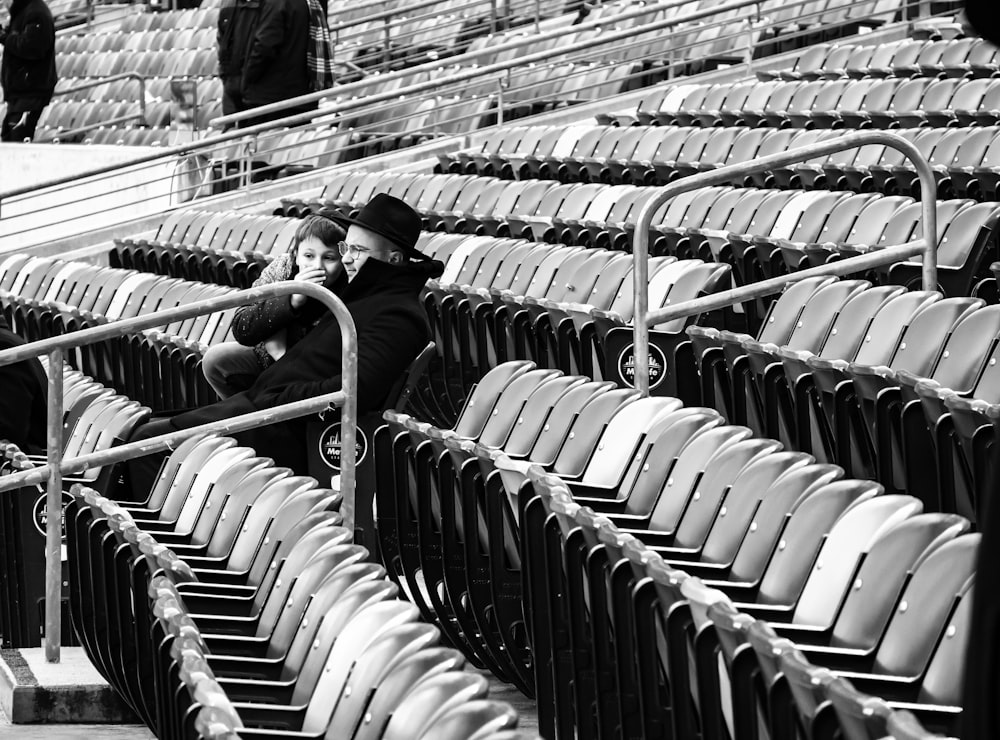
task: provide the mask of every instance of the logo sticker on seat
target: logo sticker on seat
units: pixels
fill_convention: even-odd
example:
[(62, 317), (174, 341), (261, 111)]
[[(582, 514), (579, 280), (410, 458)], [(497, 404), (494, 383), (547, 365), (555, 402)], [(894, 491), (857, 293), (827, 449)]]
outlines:
[[(42, 536), (46, 536), (46, 530), (48, 513), (47, 508), (47, 494), (42, 494), (35, 502), (32, 509), (32, 517), (35, 527)], [(65, 508), (67, 504), (73, 501), (73, 497), (68, 493), (64, 491), (62, 494), (62, 510), (61, 533), (62, 542), (65, 543)]]
[[(327, 426), (319, 436), (319, 451), (320, 457), (325, 464), (332, 469), (340, 471), (341, 449), (341, 425), (339, 421)], [(368, 440), (363, 430), (359, 426), (356, 431), (356, 466), (360, 465), (367, 455), (368, 447)]]
[[(649, 387), (651, 391), (662, 383), (666, 375), (666, 359), (662, 350), (654, 344), (649, 344), (649, 356), (648, 360), (649, 372)], [(618, 358), (618, 367), (619, 377), (622, 383), (630, 387), (635, 387), (635, 365), (634, 342), (624, 348)]]

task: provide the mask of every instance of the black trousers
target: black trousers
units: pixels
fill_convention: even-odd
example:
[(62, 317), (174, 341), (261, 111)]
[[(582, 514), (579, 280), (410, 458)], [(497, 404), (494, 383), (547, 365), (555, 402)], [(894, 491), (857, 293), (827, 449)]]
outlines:
[(8, 111), (4, 117), (0, 131), (0, 141), (7, 142), (20, 142), (33, 139), (37, 125), (44, 107), (36, 109), (16, 112)]
[[(125, 471), (124, 484), (127, 490), (122, 492), (127, 500), (141, 501), (147, 498), (158, 476), (163, 460), (169, 456), (169, 452), (159, 452), (136, 458), (125, 463)], [(144, 440), (176, 431), (168, 418), (153, 419), (136, 429), (128, 442), (135, 442)]]

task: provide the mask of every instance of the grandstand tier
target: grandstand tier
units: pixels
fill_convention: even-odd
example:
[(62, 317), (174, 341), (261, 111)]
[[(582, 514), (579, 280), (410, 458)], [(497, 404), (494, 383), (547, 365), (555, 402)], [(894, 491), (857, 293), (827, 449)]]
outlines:
[[(379, 192), (407, 201), (422, 220), (418, 249), (446, 267), (420, 294), (433, 340), (380, 410), (358, 421), (358, 483), (353, 497), (340, 492), (339, 420), (309, 418), (310, 468), (294, 471), (225, 435), (192, 435), (169, 453), (151, 490), (139, 489), (112, 463), (64, 480), (69, 622), (87, 657), (158, 738), (690, 739), (694, 740), (971, 737), (962, 682), (988, 590), (975, 586), (983, 543), (996, 536), (993, 518), (1000, 342), (1000, 175), (1000, 87), (997, 48), (969, 35), (948, 2), (928, 8), (896, 2), (706, 3), (490, 4), (433, 1), (404, 7), (384, 2), (328, 6), (343, 68), (357, 77), (331, 89), (320, 124), (271, 127), (198, 153), (205, 180), (151, 229), (119, 230), (85, 260), (21, 249), (0, 254), (0, 311), (29, 342), (245, 290), (290, 243), (302, 218), (331, 207), (351, 217)], [(201, 368), (206, 349), (232, 339), (231, 310), (76, 348), (48, 372), (64, 378), (63, 457), (116, 448), (145, 420), (215, 401)], [(144, 133), (172, 123), (165, 102), (147, 97), (179, 76), (194, 78), (206, 121), (219, 91), (209, 66), (215, 8), (130, 15), (113, 30), (59, 37), (63, 77), (100, 78), (126, 71), (147, 75), (144, 105), (120, 97), (134, 80), (107, 81), (52, 104), (44, 136), (110, 141), (126, 135), (99, 122), (128, 115)], [(637, 391), (635, 243), (640, 216), (667, 183), (793, 149), (803, 160), (677, 194), (651, 215), (647, 308), (691, 308), (650, 328), (647, 394)], [(928, 163), (937, 190), (921, 187), (918, 164), (887, 143), (816, 156), (813, 148), (855, 130), (889, 130)], [(937, 284), (929, 283), (918, 258), (877, 263), (888, 246), (936, 243)], [(771, 278), (785, 284), (770, 294), (707, 310), (699, 300)], [(44, 462), (6, 444), (0, 481)], [(872, 256), (871, 267), (842, 277), (826, 274), (857, 255)], [(528, 698), (515, 706), (490, 694), (501, 683)], [(30, 639), (7, 627), (17, 615), (0, 610), (2, 640)], [(24, 559), (11, 552), (3, 575), (16, 582)], [(938, 230), (927, 235), (923, 201), (933, 201)], [(440, 111), (468, 104), (461, 122)]]

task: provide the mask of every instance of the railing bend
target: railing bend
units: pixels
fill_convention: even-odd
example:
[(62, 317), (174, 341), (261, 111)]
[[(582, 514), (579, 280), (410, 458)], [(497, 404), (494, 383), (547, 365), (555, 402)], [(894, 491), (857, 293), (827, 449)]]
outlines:
[[(634, 386), (644, 397), (649, 395), (649, 326), (723, 307), (777, 292), (787, 285), (811, 277), (823, 275), (844, 275), (923, 254), (922, 282), (925, 290), (937, 289), (937, 240), (936, 183), (931, 166), (916, 147), (901, 136), (885, 131), (868, 130), (847, 134), (835, 140), (825, 141), (682, 178), (670, 184), (644, 205), (638, 216), (633, 239), (634, 289), (633, 348), (635, 365)], [(888, 146), (901, 151), (914, 165), (920, 182), (923, 218), (923, 239), (879, 249), (866, 254), (803, 270), (651, 311), (648, 307), (648, 269), (649, 231), (653, 216), (671, 198), (689, 191), (730, 181), (733, 176), (747, 175), (849, 149), (871, 144)]]
[[(60, 645), (62, 477), (64, 473), (78, 473), (95, 466), (121, 462), (152, 453), (170, 449), (183, 440), (202, 434), (237, 432), (322, 411), (333, 405), (341, 407), (341, 470), (340, 487), (345, 527), (353, 530), (356, 454), (357, 391), (357, 335), (354, 322), (345, 305), (329, 289), (309, 283), (282, 281), (263, 286), (57, 336), (0, 351), (0, 366), (48, 354), (49, 359), (47, 465), (0, 478), (0, 492), (47, 481), (45, 648), (47, 662), (60, 662)], [(342, 351), (341, 391), (279, 406), (73, 458), (63, 460), (63, 354), (64, 350), (271, 298), (295, 293), (302, 294), (320, 301), (331, 311), (340, 326)]]

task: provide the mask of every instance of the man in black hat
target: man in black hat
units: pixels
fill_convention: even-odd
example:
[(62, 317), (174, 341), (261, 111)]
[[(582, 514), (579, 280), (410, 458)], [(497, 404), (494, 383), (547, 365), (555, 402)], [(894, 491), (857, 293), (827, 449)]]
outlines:
[[(340, 296), (354, 319), (358, 337), (358, 414), (378, 410), (397, 380), (430, 341), (430, 332), (419, 295), (427, 280), (442, 275), (443, 265), (416, 250), (421, 225), (420, 218), (404, 201), (379, 193), (355, 217), (339, 219), (348, 229), (347, 240), (339, 245), (350, 281)], [(330, 313), (261, 375), (248, 390), (214, 404), (169, 418), (152, 421), (132, 437), (137, 440), (341, 390), (341, 337), (337, 320)], [(258, 428), (236, 435), (240, 443), (253, 447), (257, 453), (301, 473), (308, 469), (304, 418)], [(142, 458), (129, 468), (138, 489), (150, 484), (160, 461)]]

